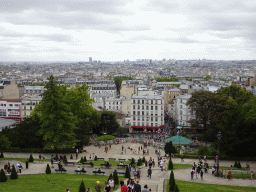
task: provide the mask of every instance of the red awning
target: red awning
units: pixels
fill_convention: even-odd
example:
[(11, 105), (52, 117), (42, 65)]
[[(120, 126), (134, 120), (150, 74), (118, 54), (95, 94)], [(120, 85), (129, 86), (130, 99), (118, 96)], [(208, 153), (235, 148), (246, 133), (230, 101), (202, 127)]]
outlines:
[(165, 126), (159, 127), (152, 127), (138, 126), (131, 126), (131, 128), (136, 128), (149, 129), (160, 129), (158, 128), (163, 129), (165, 128)]

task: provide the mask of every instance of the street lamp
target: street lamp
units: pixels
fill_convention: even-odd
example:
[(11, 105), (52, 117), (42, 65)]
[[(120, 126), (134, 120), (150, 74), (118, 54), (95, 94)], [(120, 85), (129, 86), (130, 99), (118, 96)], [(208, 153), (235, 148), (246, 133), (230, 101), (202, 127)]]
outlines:
[(218, 152), (217, 165), (217, 176), (220, 176), (219, 169), (219, 158), (220, 154), (219, 149), (219, 144), (221, 137), (221, 133), (220, 131), (217, 135), (218, 141)]

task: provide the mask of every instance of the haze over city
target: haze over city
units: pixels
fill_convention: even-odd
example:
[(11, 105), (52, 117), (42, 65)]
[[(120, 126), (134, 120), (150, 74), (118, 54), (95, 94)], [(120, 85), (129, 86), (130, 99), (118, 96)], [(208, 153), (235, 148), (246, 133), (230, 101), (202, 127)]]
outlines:
[(225, 60), (253, 60), (255, 52), (255, 12), (256, 2), (249, 0), (240, 1), (236, 0), (217, 1), (205, 0), (176, 1), (158, 0), (142, 0), (138, 1), (116, 0), (73, 0), (61, 1), (39, 0), (35, 1), (25, 0), (0, 0), (0, 61), (87, 61), (89, 56), (102, 61), (117, 61), (143, 59), (202, 59)]

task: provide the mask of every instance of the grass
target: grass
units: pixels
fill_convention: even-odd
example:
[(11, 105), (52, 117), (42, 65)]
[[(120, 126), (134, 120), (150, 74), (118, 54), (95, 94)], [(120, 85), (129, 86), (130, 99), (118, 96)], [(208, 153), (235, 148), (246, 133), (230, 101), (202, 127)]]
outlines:
[[(73, 174), (42, 174), (44, 175), (39, 175), (21, 176), (16, 180), (9, 180), (6, 182), (1, 183), (0, 187), (0, 191), (3, 192), (7, 191), (14, 192), (32, 192), (36, 191), (38, 192), (42, 191), (42, 192), (46, 191), (55, 192), (65, 191), (66, 188), (73, 192), (74, 191), (78, 191), (82, 178), (83, 180), (86, 188), (91, 188), (93, 192), (95, 189), (96, 181), (100, 181), (100, 184), (102, 188), (103, 189), (105, 182), (108, 178), (108, 176), (101, 176)], [(123, 177), (119, 177), (119, 179), (121, 178), (125, 179)]]
[[(100, 164), (104, 164), (106, 162), (104, 160), (96, 160), (98, 161), (93, 161), (94, 166), (100, 166)], [(110, 162), (108, 163), (112, 165), (112, 167), (117, 167), (117, 165), (118, 165), (122, 162), (118, 161), (106, 161), (108, 162)], [(124, 166), (125, 165), (129, 165), (131, 163), (127, 161), (123, 161)], [(82, 165), (82, 163), (76, 163), (76, 165)], [(87, 161), (88, 163), (91, 161)]]
[[(197, 183), (189, 182), (185, 181), (175, 180), (175, 184), (176, 183), (178, 187), (180, 192), (206, 192), (204, 191), (211, 192), (225, 192), (229, 191), (236, 192), (252, 192), (256, 191), (256, 188), (254, 187), (250, 187), (232, 186), (225, 185), (207, 184)], [(169, 191), (169, 180), (168, 183), (168, 190), (166, 191)]]
[[(247, 173), (243, 174), (231, 174), (231, 177), (234, 178), (238, 178), (251, 179), (251, 174), (250, 173)], [(224, 175), (222, 176), (226, 178), (227, 176), (228, 175)]]

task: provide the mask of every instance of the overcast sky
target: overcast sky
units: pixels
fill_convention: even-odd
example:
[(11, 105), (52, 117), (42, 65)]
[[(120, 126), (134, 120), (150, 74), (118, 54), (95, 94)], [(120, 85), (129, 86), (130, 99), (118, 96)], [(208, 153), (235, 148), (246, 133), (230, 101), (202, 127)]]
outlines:
[(88, 61), (89, 56), (95, 60), (108, 61), (144, 59), (198, 59), (237, 60), (255, 59), (256, 47), (256, 1), (249, 0), (133, 0), (17, 0), (0, 0), (0, 61)]

